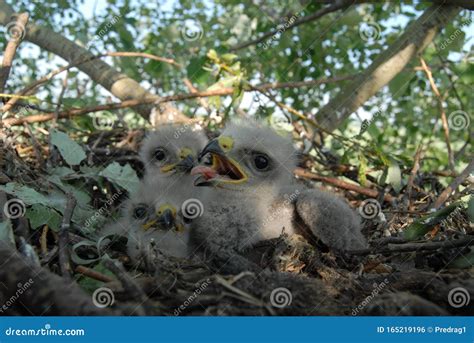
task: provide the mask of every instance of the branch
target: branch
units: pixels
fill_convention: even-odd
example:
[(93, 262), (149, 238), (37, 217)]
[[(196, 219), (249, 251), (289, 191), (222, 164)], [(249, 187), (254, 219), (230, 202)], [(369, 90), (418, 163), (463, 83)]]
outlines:
[(69, 229), (71, 225), (71, 220), (76, 203), (75, 199), (72, 195), (68, 195), (68, 198), (62, 222), (60, 227), (58, 243), (59, 249), (59, 262), (62, 276), (67, 279), (71, 279), (71, 271), (70, 260), (68, 251), (69, 233)]
[[(82, 64), (79, 68), (82, 72), (86, 73), (93, 81), (99, 84), (109, 91), (115, 96), (121, 100), (127, 100), (132, 99), (139, 100), (151, 98), (159, 101), (159, 97), (150, 93), (142, 87), (136, 81), (124, 74), (120, 73), (103, 61), (98, 60), (96, 61)], [(93, 57), (92, 53), (57, 33), (46, 27), (28, 23), (25, 39), (37, 45), (41, 48), (61, 57), (70, 63), (88, 57)], [(5, 25), (8, 23), (13, 13), (13, 9), (3, 0), (0, 0), (0, 24)], [(178, 110), (169, 104), (166, 104), (160, 108), (160, 117), (166, 118), (170, 113), (176, 117), (185, 117)], [(154, 106), (149, 103), (138, 107), (135, 110), (146, 119), (149, 119)]]
[(358, 255), (380, 254), (389, 253), (409, 252), (416, 251), (431, 251), (441, 249), (452, 249), (460, 247), (466, 247), (474, 245), (474, 236), (469, 236), (454, 240), (448, 240), (437, 242), (408, 243), (402, 244), (389, 244), (387, 247), (371, 249), (367, 249), (351, 251), (348, 251), (349, 254)]
[[(72, 109), (59, 112), (56, 118), (60, 119), (69, 118), (89, 113), (101, 111), (112, 110), (131, 107), (142, 106), (145, 104), (153, 104), (157, 105), (172, 101), (180, 101), (198, 98), (217, 96), (225, 96), (234, 94), (234, 88), (223, 88), (215, 90), (184, 94), (180, 94), (171, 96), (163, 97), (158, 100), (154, 98), (127, 100), (120, 103), (114, 103), (101, 105), (90, 107)], [(351, 78), (351, 76), (339, 76), (341, 77), (328, 78), (317, 80), (313, 80), (297, 82), (277, 83), (267, 83), (257, 86), (253, 86), (248, 89), (244, 89), (244, 91), (263, 90), (274, 88), (287, 88), (304, 87), (344, 80)], [(8, 118), (3, 120), (4, 126), (16, 126), (25, 123), (35, 123), (48, 121), (55, 118), (55, 113), (37, 114), (19, 118)], [(187, 116), (183, 122), (189, 122)], [(180, 122), (181, 118), (178, 118), (177, 122)]]
[(402, 35), (389, 47), (375, 59), (371, 65), (354, 80), (341, 90), (337, 96), (336, 96), (316, 114), (316, 120), (324, 127), (331, 131), (337, 128), (341, 123), (394, 78), (399, 73), (404, 69), (411, 59), (423, 51), (434, 38), (438, 32), (460, 12), (460, 7), (434, 5), (429, 8), (417, 19), (410, 24)]
[[(336, 1), (335, 3), (307, 16), (294, 21), (294, 22), (286, 27), (284, 31), (287, 31), (305, 23), (316, 20), (322, 17), (327, 14), (349, 6), (352, 1)], [(230, 51), (236, 51), (261, 42), (267, 38), (276, 34), (281, 30), (277, 28), (265, 33), (258, 38), (249, 41), (244, 43), (238, 44), (230, 48)]]
[[(150, 58), (161, 61), (166, 60), (167, 63), (175, 63), (174, 60), (167, 59), (149, 54), (144, 53), (124, 52), (108, 52), (103, 54), (97, 55), (91, 55), (84, 58), (79, 59), (65, 66), (59, 68), (51, 72), (39, 79), (33, 82), (25, 87), (19, 92), (13, 96), (11, 98), (0, 111), (7, 112), (21, 99), (26, 95), (29, 94), (31, 95), (40, 85), (45, 83), (51, 80), (55, 76), (63, 72), (79, 66), (90, 62), (102, 57), (108, 56), (137, 57), (135, 56)], [(159, 101), (158, 97), (154, 96), (151, 100)]]
[[(328, 177), (315, 174), (307, 171), (301, 168), (297, 168), (294, 173), (298, 176), (308, 179), (315, 180), (330, 184), (338, 188), (356, 192), (370, 197), (374, 198), (378, 197), (379, 193), (377, 190), (362, 187), (354, 184), (348, 183), (342, 180), (335, 178)], [(395, 198), (389, 194), (384, 194), (384, 200), (388, 202), (392, 202)]]
[(427, 76), (431, 87), (437, 99), (438, 105), (440, 111), (442, 124), (444, 132), (447, 147), (448, 157), (448, 161), (451, 171), (455, 171), (453, 153), (451, 148), (449, 130), (447, 119), (443, 104), (444, 100), (432, 76), (432, 73), (425, 61), (421, 56), (420, 59), (422, 70), (423, 70)]
[(117, 310), (97, 307), (93, 304), (91, 296), (85, 293), (76, 283), (72, 283), (50, 272), (43, 268), (33, 266), (27, 263), (23, 257), (16, 251), (2, 241), (0, 241), (0, 261), (2, 261), (0, 267), (0, 279), (3, 285), (0, 289), (0, 299), (6, 300), (18, 295), (17, 291), (21, 282), (24, 289), (26, 285), (30, 285), (21, 295), (21, 301), (16, 302), (8, 309), (6, 313), (13, 313), (27, 315), (45, 316), (60, 315), (117, 315), (122, 313)]
[(466, 167), (461, 173), (460, 175), (456, 177), (452, 183), (444, 190), (438, 198), (433, 206), (434, 209), (439, 209), (449, 197), (453, 191), (457, 189), (457, 188), (469, 175), (471, 173), (474, 171), (474, 158), (473, 158)]
[(6, 83), (8, 79), (14, 57), (17, 49), (22, 39), (21, 34), (21, 28), (26, 27), (29, 17), (28, 13), (22, 13), (17, 16), (16, 20), (11, 23), (14, 23), (12, 27), (16, 27), (20, 29), (17, 33), (17, 37), (11, 37), (8, 41), (6, 46), (2, 64), (2, 68), (0, 70), (0, 93), (3, 93)]

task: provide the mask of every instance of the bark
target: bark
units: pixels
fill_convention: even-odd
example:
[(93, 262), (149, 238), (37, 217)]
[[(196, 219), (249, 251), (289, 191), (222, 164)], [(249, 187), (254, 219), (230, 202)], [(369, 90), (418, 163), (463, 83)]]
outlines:
[[(150, 93), (146, 90), (136, 81), (124, 74), (119, 72), (106, 63), (100, 60), (96, 60), (79, 65), (77, 68), (88, 75), (93, 81), (101, 85), (115, 96), (121, 100), (129, 100), (156, 99), (157, 101), (161, 98)], [(86, 59), (93, 56), (91, 52), (48, 28), (43, 26), (37, 25), (30, 21), (27, 26), (26, 34), (24, 39), (39, 46), (41, 48), (61, 57), (70, 63)], [(135, 109), (140, 115), (154, 124), (164, 121), (172, 120), (175, 118), (182, 120), (186, 117), (170, 104), (160, 104), (157, 113), (157, 118), (150, 118), (153, 108), (158, 107), (150, 103), (135, 107)], [(4, 0), (0, 0), (0, 24), (5, 25), (10, 22), (14, 11)]]
[(341, 90), (337, 96), (330, 100), (331, 101), (317, 113), (316, 118), (320, 125), (328, 130), (333, 131), (348, 117), (383, 87), (389, 83), (393, 78), (405, 68), (412, 58), (417, 56), (421, 52), (430, 44), (438, 32), (460, 12), (460, 7), (448, 6), (432, 5), (417, 19), (412, 22), (401, 36), (386, 50), (376, 58), (369, 68), (368, 68)]

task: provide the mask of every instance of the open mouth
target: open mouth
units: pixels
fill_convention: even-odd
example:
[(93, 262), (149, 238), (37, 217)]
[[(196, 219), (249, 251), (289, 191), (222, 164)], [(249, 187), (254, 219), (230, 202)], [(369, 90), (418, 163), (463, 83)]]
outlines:
[(220, 154), (211, 153), (212, 164), (209, 166), (203, 165), (193, 168), (191, 175), (201, 175), (195, 182), (195, 186), (199, 186), (220, 183), (233, 183), (235, 184), (244, 182), (247, 180), (247, 176), (237, 162)]

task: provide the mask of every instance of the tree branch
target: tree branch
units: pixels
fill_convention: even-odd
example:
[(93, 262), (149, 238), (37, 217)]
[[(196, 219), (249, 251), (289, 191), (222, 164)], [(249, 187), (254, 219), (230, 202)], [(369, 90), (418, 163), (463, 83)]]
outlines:
[(433, 206), (434, 209), (439, 209), (444, 202), (448, 199), (452, 192), (456, 190), (459, 185), (474, 171), (474, 158), (472, 158), (469, 163), (459, 176), (457, 176), (454, 180), (441, 194), (438, 198)]
[[(305, 23), (316, 20), (322, 17), (327, 14), (349, 6), (354, 1), (336, 1), (329, 6), (325, 7), (318, 11), (309, 15), (294, 21), (294, 22), (286, 27), (285, 32)], [(238, 44), (230, 48), (230, 51), (237, 51), (252, 45), (257, 44), (263, 41), (267, 38), (274, 35), (280, 31), (279, 27), (265, 33), (258, 38), (249, 41), (244, 43)]]
[(6, 83), (8, 79), (14, 57), (17, 49), (22, 40), (21, 33), (21, 28), (26, 27), (29, 17), (28, 13), (20, 13), (14, 22), (14, 26), (19, 27), (18, 37), (12, 37), (9, 39), (5, 49), (5, 53), (3, 58), (2, 67), (0, 70), (0, 93), (3, 93)]
[[(215, 90), (198, 92), (187, 94), (179, 94), (171, 96), (163, 97), (158, 100), (153, 98), (128, 100), (118, 103), (114, 103), (82, 108), (72, 109), (62, 111), (57, 114), (58, 119), (70, 118), (76, 116), (94, 112), (140, 106), (146, 104), (153, 104), (157, 105), (172, 101), (180, 101), (198, 98), (217, 96), (225, 96), (234, 94), (234, 88), (223, 88)], [(253, 86), (248, 89), (244, 89), (244, 91), (259, 91), (263, 90), (285, 88), (306, 87), (349, 79), (352, 76), (339, 76), (341, 77), (328, 78), (324, 79), (295, 82), (277, 83), (267, 83), (256, 86)], [(16, 126), (25, 123), (33, 123), (49, 121), (57, 116), (53, 113), (42, 113), (19, 118), (8, 118), (3, 120), (4, 126)], [(187, 116), (183, 122), (189, 122)], [(175, 122), (180, 122), (182, 118), (178, 118)]]
[(426, 10), (422, 15), (408, 26), (405, 31), (395, 42), (376, 58), (369, 67), (345, 87), (326, 105), (316, 114), (316, 120), (324, 127), (331, 131), (335, 129), (348, 117), (404, 69), (411, 59), (424, 50), (432, 41), (438, 32), (459, 13), (460, 7), (433, 5)]
[[(97, 60), (82, 64), (78, 68), (89, 76), (93, 81), (98, 83), (122, 101), (131, 99), (135, 100), (152, 99), (159, 100), (159, 97), (150, 93), (146, 90), (137, 82), (126, 75), (119, 72), (101, 60)], [(59, 34), (46, 27), (37, 25), (30, 22), (27, 27), (25, 39), (37, 45), (41, 48), (53, 53), (61, 57), (70, 63), (78, 60), (95, 56), (90, 52)], [(0, 0), (0, 24), (5, 25), (9, 22), (14, 10), (3, 0)], [(159, 108), (159, 116), (166, 119), (169, 115), (176, 117), (186, 117), (170, 104), (165, 104)], [(146, 119), (150, 119), (152, 109), (156, 107), (150, 102), (136, 107), (136, 111)]]

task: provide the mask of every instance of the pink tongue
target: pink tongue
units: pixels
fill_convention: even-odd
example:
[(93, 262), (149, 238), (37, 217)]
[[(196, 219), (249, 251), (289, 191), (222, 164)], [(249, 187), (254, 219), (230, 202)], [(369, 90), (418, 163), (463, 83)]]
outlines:
[(214, 178), (218, 175), (216, 171), (213, 169), (207, 166), (195, 166), (191, 171), (191, 175), (201, 175), (207, 180)]

